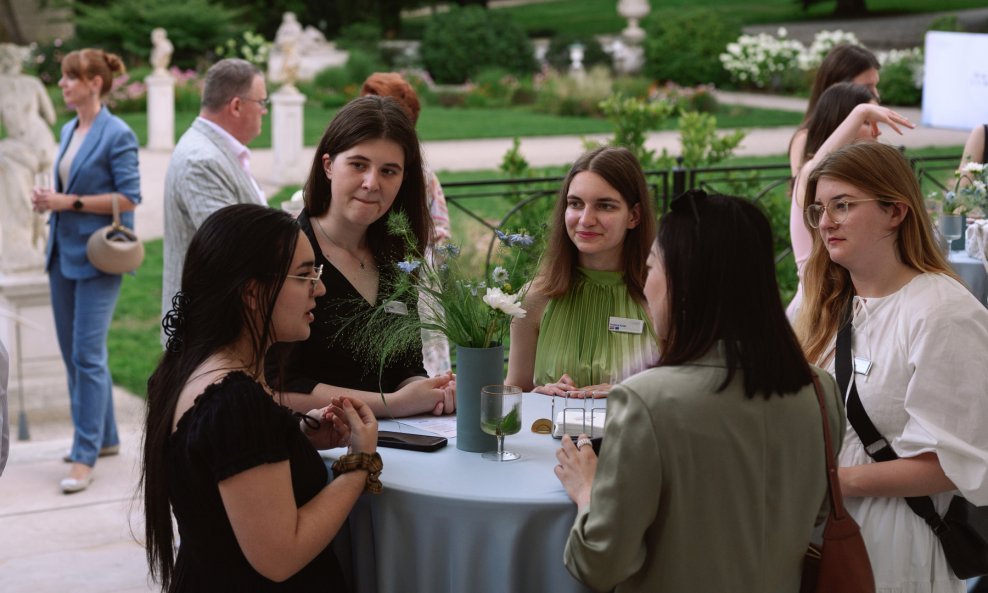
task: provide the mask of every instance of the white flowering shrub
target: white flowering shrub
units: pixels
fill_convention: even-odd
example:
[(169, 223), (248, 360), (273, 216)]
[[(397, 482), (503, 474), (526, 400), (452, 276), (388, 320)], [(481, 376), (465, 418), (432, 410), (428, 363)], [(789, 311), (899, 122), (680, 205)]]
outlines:
[(781, 86), (783, 76), (791, 69), (806, 48), (798, 41), (787, 38), (787, 31), (781, 27), (777, 32), (778, 38), (764, 33), (756, 35), (743, 35), (735, 42), (728, 44), (725, 52), (719, 56), (722, 65), (730, 74), (733, 80), (744, 86), (753, 86), (759, 88), (777, 88)]
[(267, 68), (268, 58), (272, 44), (259, 34), (252, 31), (246, 31), (239, 37), (234, 37), (226, 40), (226, 42), (216, 47), (214, 51), (218, 58), (241, 58), (253, 64), (263, 71)]
[(823, 30), (816, 34), (810, 46), (804, 50), (799, 57), (798, 64), (799, 68), (804, 71), (810, 71), (818, 68), (828, 53), (835, 47), (841, 44), (863, 46), (854, 33), (840, 30), (831, 31)]
[(882, 66), (879, 87), (882, 103), (893, 105), (917, 105), (921, 104), (924, 62), (924, 55), (921, 48), (917, 47), (911, 49), (880, 52), (876, 56)]

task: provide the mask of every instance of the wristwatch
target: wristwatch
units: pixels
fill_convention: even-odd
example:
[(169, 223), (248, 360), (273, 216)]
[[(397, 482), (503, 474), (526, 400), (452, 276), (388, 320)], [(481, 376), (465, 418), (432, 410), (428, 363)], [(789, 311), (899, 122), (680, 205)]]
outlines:
[(77, 211), (81, 211), (83, 207), (83, 203), (79, 196), (75, 196), (75, 200), (72, 204), (72, 208)]

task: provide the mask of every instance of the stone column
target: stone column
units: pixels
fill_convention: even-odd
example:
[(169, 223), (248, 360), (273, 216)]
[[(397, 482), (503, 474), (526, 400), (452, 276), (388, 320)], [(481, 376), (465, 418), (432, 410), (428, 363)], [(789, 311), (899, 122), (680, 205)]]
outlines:
[(308, 164), (302, 156), (304, 148), (304, 112), (303, 108), (306, 98), (291, 84), (286, 84), (272, 95), (272, 147), (274, 155), (274, 167), (271, 181), (277, 184), (299, 183), (304, 180)]
[(156, 72), (148, 76), (145, 80), (147, 87), (148, 134), (147, 148), (153, 150), (171, 150), (174, 146), (175, 113), (174, 100), (175, 79), (169, 74)]

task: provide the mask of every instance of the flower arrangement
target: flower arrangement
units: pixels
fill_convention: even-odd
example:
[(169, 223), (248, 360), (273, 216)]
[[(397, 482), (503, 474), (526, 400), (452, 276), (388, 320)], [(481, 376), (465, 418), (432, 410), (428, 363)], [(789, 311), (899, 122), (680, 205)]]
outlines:
[[(535, 242), (533, 237), (523, 232), (513, 233), (496, 232), (498, 243), (498, 262), (489, 273), (477, 278), (460, 262), (460, 248), (453, 244), (440, 246), (424, 256), (416, 251), (411, 227), (405, 213), (391, 213), (387, 220), (388, 233), (404, 238), (410, 256), (396, 264), (393, 270), (382, 270), (379, 304), (365, 315), (349, 320), (344, 329), (357, 353), (369, 360), (377, 360), (383, 369), (391, 357), (406, 350), (420, 338), (421, 329), (440, 332), (452, 343), (463, 347), (484, 348), (503, 344), (512, 319), (524, 317), (526, 313), (521, 304), (528, 281), (529, 268), (535, 259), (527, 256), (527, 251)], [(413, 306), (417, 298), (419, 307)]]
[[(985, 217), (988, 213), (988, 168), (984, 163), (969, 162), (961, 169), (955, 173), (956, 180), (952, 189), (943, 193), (943, 210), (944, 214), (965, 215), (976, 217)], [(968, 182), (962, 185), (964, 181)]]

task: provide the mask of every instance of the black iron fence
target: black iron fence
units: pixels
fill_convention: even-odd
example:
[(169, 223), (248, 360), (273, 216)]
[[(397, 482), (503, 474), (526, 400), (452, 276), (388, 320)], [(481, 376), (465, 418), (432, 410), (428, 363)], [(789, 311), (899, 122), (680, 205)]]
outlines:
[[(784, 265), (790, 254), (788, 225), (791, 175), (788, 162), (759, 165), (688, 168), (678, 166), (671, 169), (646, 171), (646, 180), (658, 215), (666, 212), (672, 198), (689, 189), (702, 188), (706, 191), (745, 196), (761, 204), (769, 216), (776, 234), (776, 265)], [(458, 210), (487, 228), (491, 233), (486, 262), (489, 264), (495, 241), (493, 232), (525, 226), (531, 229), (546, 223), (564, 176), (543, 177), (443, 183), (443, 189), (450, 208)], [(910, 157), (910, 162), (925, 194), (947, 189), (960, 157), (946, 156), (942, 157)]]

